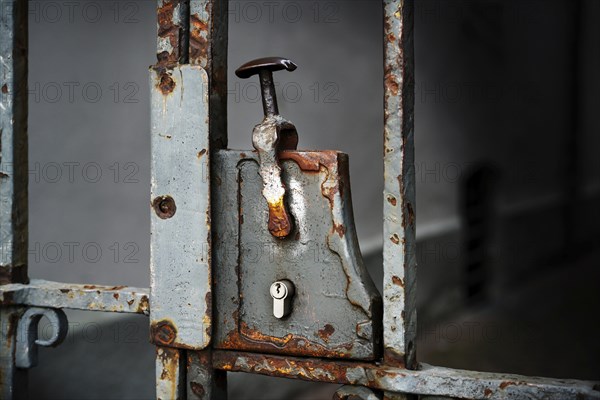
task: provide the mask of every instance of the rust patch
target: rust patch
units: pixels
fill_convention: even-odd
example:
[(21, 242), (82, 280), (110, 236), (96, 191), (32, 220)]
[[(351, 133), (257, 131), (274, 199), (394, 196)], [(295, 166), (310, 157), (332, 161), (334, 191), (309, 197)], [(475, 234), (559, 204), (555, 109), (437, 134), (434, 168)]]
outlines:
[(269, 231), (274, 237), (282, 239), (288, 236), (293, 228), (291, 217), (288, 213), (284, 204), (283, 198), (280, 198), (277, 202), (268, 204), (269, 210), (269, 214), (268, 227)]
[(338, 224), (334, 224), (333, 230), (338, 233), (338, 235), (342, 238), (343, 238), (346, 232), (346, 228), (344, 225)]
[(387, 200), (391, 205), (395, 207), (397, 204), (397, 199), (393, 196), (389, 195), (388, 197), (387, 195)]
[(248, 372), (277, 377), (283, 377), (299, 379), (311, 381), (319, 381), (333, 383), (351, 383), (346, 374), (349, 369), (354, 368), (361, 368), (368, 364), (337, 361), (336, 362), (326, 361), (325, 362), (318, 359), (309, 359), (295, 358), (280, 356), (267, 356), (258, 354), (218, 351), (213, 353), (213, 367), (221, 370), (233, 372)]
[(68, 289), (59, 289), (61, 293), (65, 294), (70, 292), (72, 290)]
[(390, 238), (390, 239), (394, 244), (398, 245), (400, 243), (400, 239), (398, 235), (399, 234), (394, 233)]
[(6, 84), (3, 85), (1, 90), (3, 94), (7, 94), (8, 92), (8, 88)]
[[(305, 337), (289, 334), (283, 337), (277, 337), (266, 335), (257, 330), (249, 328), (245, 322), (241, 322), (239, 332), (235, 329), (229, 332), (225, 340), (218, 344), (217, 348), (240, 350), (258, 350), (267, 353), (283, 353), (291, 355), (304, 355), (309, 354), (313, 357), (321, 357), (350, 358), (353, 347), (353, 342), (346, 343), (333, 347), (326, 347), (318, 343), (313, 342)], [(234, 316), (237, 320), (237, 309)]]
[(333, 326), (329, 324), (326, 324), (324, 328), (318, 331), (318, 336), (326, 343), (328, 343), (331, 335), (335, 332), (335, 330)]
[(205, 394), (205, 390), (202, 384), (192, 381), (191, 380), (190, 385), (192, 391), (197, 397), (202, 398)]
[(189, 45), (190, 53), (190, 60), (191, 62), (205, 66), (208, 62), (208, 57), (209, 43), (207, 39), (209, 35), (209, 27), (207, 23), (199, 18), (197, 14), (192, 14), (190, 18), (190, 41)]
[(487, 388), (484, 391), (484, 396), (486, 397), (490, 397), (493, 393), (491, 389)]
[(84, 285), (84, 289), (91, 290), (93, 290), (97, 288), (97, 286), (95, 285)]
[(153, 339), (156, 344), (168, 346), (175, 342), (177, 335), (177, 331), (171, 321), (163, 320), (158, 322), (151, 325), (151, 335)]
[(207, 151), (206, 149), (202, 149), (199, 153), (198, 151), (198, 158), (200, 158), (205, 155)]
[[(148, 311), (149, 309), (149, 301), (148, 296), (144, 295), (142, 297), (138, 306), (137, 312), (140, 313), (144, 313)], [(132, 304), (134, 300), (131, 300)]]
[(394, 275), (393, 277), (392, 275), (392, 280), (393, 284), (403, 287), (404, 287), (404, 281), (400, 278), (399, 277)]
[(203, 322), (205, 326), (205, 332), (206, 336), (210, 338), (212, 335), (212, 322), (211, 318), (212, 312), (212, 292), (208, 291), (205, 297), (206, 307), (205, 314)]
[(337, 161), (339, 152), (327, 150), (325, 151), (314, 152), (286, 151), (281, 151), (279, 154), (279, 160), (292, 160), (298, 165), (301, 170), (306, 171), (319, 172), (321, 167), (322, 166), (329, 170), (335, 169), (337, 165)]
[(388, 92), (389, 91), (393, 96), (397, 96), (399, 92), (399, 85), (393, 73), (387, 73), (385, 79), (385, 86)]
[(517, 385), (518, 383), (510, 381), (503, 381), (499, 386), (500, 389), (503, 390), (507, 388), (509, 386), (513, 385)]
[(167, 95), (171, 93), (172, 93), (176, 86), (176, 84), (172, 77), (170, 73), (165, 71), (161, 71), (159, 77), (159, 81), (156, 86), (161, 92), (163, 95)]
[(113, 291), (126, 289), (125, 288), (128, 286), (124, 286), (122, 285), (120, 286), (115, 286), (107, 290)]
[(175, 12), (183, 1), (181, 0), (165, 0), (162, 6), (157, 9), (158, 31), (158, 37), (165, 39), (168, 41), (171, 47), (171, 52), (165, 51), (157, 54), (158, 64), (163, 66), (174, 65), (178, 63), (181, 53), (181, 51), (182, 27), (174, 22), (180, 19), (175, 14)]
[(405, 357), (403, 354), (399, 354), (399, 353), (390, 348), (385, 348), (384, 351), (384, 356), (385, 364), (387, 365), (396, 367), (401, 368), (406, 368)]
[(24, 265), (19, 265), (17, 266), (5, 266), (0, 269), (0, 285), (15, 283), (21, 283), (26, 284), (30, 282), (27, 276), (27, 267)]
[(114, 293), (113, 296), (116, 300), (119, 300), (119, 293)]

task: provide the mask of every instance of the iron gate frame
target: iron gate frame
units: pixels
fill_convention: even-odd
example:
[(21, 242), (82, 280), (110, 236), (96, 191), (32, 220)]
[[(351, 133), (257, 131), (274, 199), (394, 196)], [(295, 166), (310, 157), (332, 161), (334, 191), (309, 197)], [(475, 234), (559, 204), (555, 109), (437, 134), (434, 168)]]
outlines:
[[(35, 365), (37, 345), (58, 345), (64, 335), (64, 309), (141, 314), (150, 316), (151, 340), (156, 346), (156, 390), (158, 399), (226, 399), (226, 372), (232, 371), (347, 385), (337, 391), (335, 399), (407, 399), (415, 396), (472, 399), (600, 399), (599, 382), (542, 378), (458, 370), (416, 363), (416, 295), (415, 222), (413, 0), (384, 0), (384, 213), (383, 358), (376, 363), (309, 358), (212, 349), (210, 190), (211, 154), (227, 147), (227, 0), (157, 0), (158, 62), (151, 70), (152, 108), (152, 234), (151, 288), (69, 284), (27, 278), (27, 186), (28, 182), (27, 145), (27, 0), (0, 0), (0, 83), (2, 100), (0, 110), (1, 151), (0, 190), (0, 237), (3, 255), (0, 266), (0, 397), (6, 400), (27, 397), (27, 369)], [(56, 329), (53, 339), (43, 342), (37, 339), (37, 322), (42, 315), (49, 316)], [(181, 247), (202, 239), (208, 244), (199, 259), (181, 253)], [(200, 229), (194, 233), (175, 214), (175, 201), (190, 211), (188, 215)], [(169, 177), (184, 171), (188, 180), (178, 186), (168, 185)], [(203, 282), (203, 286), (186, 286), (185, 295), (172, 293), (174, 288), (192, 280)], [(183, 140), (165, 146), (165, 130)], [(168, 262), (173, 254), (186, 258), (188, 264)], [(176, 151), (183, 161), (176, 164), (169, 155)], [(172, 92), (181, 94), (179, 102), (167, 99)]]

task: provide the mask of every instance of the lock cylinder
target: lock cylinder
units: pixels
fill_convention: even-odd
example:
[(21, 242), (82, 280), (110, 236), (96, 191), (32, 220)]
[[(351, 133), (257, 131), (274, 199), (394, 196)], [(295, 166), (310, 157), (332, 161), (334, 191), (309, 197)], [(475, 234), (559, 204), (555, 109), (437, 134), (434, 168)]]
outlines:
[(276, 318), (281, 319), (287, 316), (291, 313), (291, 309), (292, 299), (295, 293), (295, 289), (293, 284), (287, 280), (281, 280), (273, 283), (270, 288), (270, 294), (273, 299), (273, 314)]

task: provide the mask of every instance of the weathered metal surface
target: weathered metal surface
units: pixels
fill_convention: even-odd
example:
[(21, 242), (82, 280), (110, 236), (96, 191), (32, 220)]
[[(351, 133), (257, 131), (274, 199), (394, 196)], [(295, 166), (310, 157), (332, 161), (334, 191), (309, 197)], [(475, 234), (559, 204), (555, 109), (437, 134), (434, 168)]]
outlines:
[(6, 400), (27, 399), (27, 385), (28, 381), (27, 370), (21, 369), (17, 369), (15, 365), (16, 349), (16, 341), (18, 322), (25, 309), (18, 307), (0, 307), (0, 334), (2, 339), (0, 342), (0, 399)]
[(151, 308), (150, 317), (152, 340), (156, 345), (195, 349), (203, 349), (210, 343), (212, 304), (210, 260), (210, 191), (208, 123), (208, 76), (200, 66), (177, 66), (168, 72), (171, 82), (169, 91), (165, 92), (160, 86), (164, 79), (161, 72), (151, 70), (152, 179), (150, 204), (161, 204), (170, 198), (165, 205), (151, 208)]
[(227, 400), (227, 377), (225, 371), (212, 369), (212, 356), (210, 350), (197, 351), (187, 351), (187, 396), (188, 400)]
[[(18, 322), (16, 341), (17, 345), (15, 353), (15, 367), (27, 369), (36, 366), (38, 362), (38, 346), (51, 347), (57, 346), (63, 342), (68, 332), (68, 321), (65, 313), (61, 309), (43, 308), (32, 307), (27, 309)], [(47, 318), (51, 325), (53, 335), (48, 339), (38, 339), (38, 326), (39, 322), (42, 317)]]
[(157, 9), (157, 65), (163, 67), (172, 67), (180, 63), (186, 63), (188, 58), (189, 26), (189, 0), (158, 0)]
[(207, 71), (209, 78), (209, 88), (210, 118), (209, 125), (211, 150), (227, 148), (227, 55), (228, 33), (228, 1), (218, 0), (190, 0), (189, 64), (202, 66)]
[(440, 396), (464, 399), (530, 399), (559, 400), (600, 399), (600, 392), (594, 389), (599, 382), (542, 378), (505, 374), (468, 371), (437, 367), (421, 364), (418, 370), (412, 370), (362, 362), (338, 361), (304, 358), (285, 357), (281, 356), (227, 351), (215, 351), (213, 355), (213, 367), (231, 372), (245, 372), (280, 377), (343, 384), (366, 386), (374, 389), (392, 392), (432, 396)]
[(27, 193), (28, 175), (27, 146), (27, 31), (28, 2), (23, 0), (0, 0), (0, 149), (0, 285), (16, 282), (27, 283), (28, 206)]
[(384, 68), (384, 94), (385, 98), (384, 123), (384, 222), (383, 237), (384, 275), (383, 294), (385, 307), (383, 315), (384, 335), (384, 355), (386, 363), (411, 367), (416, 363), (416, 258), (415, 211), (414, 134), (413, 108), (414, 102), (413, 19), (413, 9), (414, 5), (412, 0), (384, 0), (384, 44), (385, 57)]
[(259, 174), (263, 180), (262, 197), (266, 200), (268, 208), (268, 219), (266, 223), (269, 231), (274, 237), (282, 239), (290, 235), (294, 227), (286, 202), (288, 198), (282, 176), (282, 169), (280, 165), (279, 156), (280, 151), (284, 149), (295, 150), (298, 141), (296, 129), (293, 125), (278, 115), (269, 115), (253, 129), (253, 145), (258, 152), (259, 160)]
[(373, 391), (365, 387), (357, 386), (344, 385), (334, 393), (332, 400), (382, 400), (381, 396), (377, 394)]
[[(308, 152), (284, 151), (279, 154), (283, 170), (283, 179), (288, 191), (290, 211), (296, 222), (294, 231), (284, 240), (273, 237), (267, 228), (268, 208), (261, 195), (262, 185), (257, 154), (253, 152), (221, 151), (214, 154), (214, 175), (213, 208), (216, 306), (219, 312), (215, 317), (216, 335), (214, 346), (218, 348), (252, 350), (265, 352), (340, 358), (373, 359), (379, 355), (381, 300), (362, 262), (353, 221), (347, 155), (336, 152)], [(269, 288), (272, 282), (285, 279), (295, 285), (292, 313), (281, 321), (273, 316)]]
[(0, 306), (19, 305), (34, 307), (78, 309), (80, 310), (149, 314), (149, 290), (145, 288), (138, 288), (122, 286), (109, 286), (59, 283), (41, 280), (31, 280), (30, 284), (12, 284), (0, 286)]
[(156, 396), (157, 400), (186, 400), (185, 388), (186, 364), (185, 352), (180, 349), (156, 346)]

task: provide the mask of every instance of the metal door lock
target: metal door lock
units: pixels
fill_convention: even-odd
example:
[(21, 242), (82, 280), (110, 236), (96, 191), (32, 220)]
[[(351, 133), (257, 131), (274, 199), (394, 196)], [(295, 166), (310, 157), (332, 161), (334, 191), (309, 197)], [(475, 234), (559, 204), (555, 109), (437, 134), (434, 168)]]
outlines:
[(295, 289), (293, 284), (287, 280), (281, 280), (273, 283), (270, 288), (270, 294), (273, 299), (273, 313), (275, 317), (279, 319), (283, 318), (291, 313), (291, 307), (292, 299), (295, 293)]

